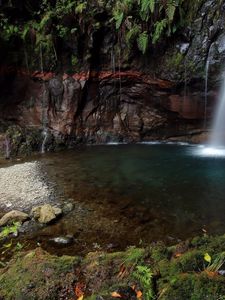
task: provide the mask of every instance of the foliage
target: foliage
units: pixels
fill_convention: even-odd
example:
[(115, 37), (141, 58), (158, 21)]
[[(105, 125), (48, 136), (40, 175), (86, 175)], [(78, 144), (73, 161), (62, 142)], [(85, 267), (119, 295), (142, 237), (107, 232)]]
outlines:
[(208, 262), (208, 266), (207, 266), (206, 270), (210, 272), (218, 272), (219, 269), (224, 265), (225, 261), (225, 252), (220, 252), (222, 253), (217, 254), (214, 260), (213, 261), (211, 257), (207, 252), (204, 256), (204, 260)]
[(138, 41), (138, 45), (139, 51), (140, 49), (143, 54), (146, 52), (148, 44), (148, 35), (146, 31), (145, 31), (141, 33), (138, 38), (137, 43)]
[(151, 269), (146, 266), (139, 265), (136, 267), (136, 271), (133, 274), (134, 278), (138, 280), (143, 290), (143, 293), (144, 299), (149, 300), (155, 299), (154, 293), (152, 285), (152, 280), (153, 274), (151, 270)]
[(15, 234), (17, 233), (18, 229), (19, 228), (21, 224), (18, 222), (14, 222), (13, 225), (10, 225), (3, 227), (1, 232), (0, 233), (0, 240), (5, 238), (9, 236), (9, 235), (14, 233)]
[[(13, 44), (15, 38), (20, 39), (24, 45), (26, 55), (30, 53), (34, 55), (36, 63), (39, 62), (40, 69), (54, 69), (58, 63), (59, 51), (63, 51), (59, 47), (62, 43), (74, 45), (73, 49), (70, 54), (70, 61), (75, 65), (73, 57), (79, 57), (79, 50), (83, 57), (90, 57), (89, 53), (82, 53), (83, 43), (92, 48), (93, 37), (96, 31), (106, 27), (113, 32), (115, 28), (115, 37), (118, 32), (118, 47), (125, 43), (128, 50), (134, 47), (144, 54), (153, 45), (160, 41), (161, 38), (174, 34), (183, 25), (183, 20), (184, 10), (187, 10), (187, 5), (184, 0), (108, 0), (92, 0), (88, 1), (74, 0), (57, 0), (53, 1), (41, 0), (39, 6), (35, 6), (34, 1), (28, 0), (23, 2), (16, 0), (10, 3), (11, 10), (17, 11), (19, 8), (22, 14), (12, 17), (8, 9), (8, 4), (3, 6), (0, 13), (0, 39)], [(33, 63), (32, 59), (26, 57), (27, 67), (29, 70), (29, 63)], [(87, 35), (87, 39), (82, 38)]]

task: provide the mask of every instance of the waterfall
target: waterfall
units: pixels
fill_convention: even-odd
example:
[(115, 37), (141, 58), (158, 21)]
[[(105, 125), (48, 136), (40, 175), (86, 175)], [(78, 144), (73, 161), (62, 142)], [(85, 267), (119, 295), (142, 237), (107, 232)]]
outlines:
[(115, 54), (114, 47), (112, 47), (111, 52), (111, 67), (113, 74), (114, 76), (116, 72), (115, 59)]
[(48, 136), (48, 131), (45, 127), (42, 132), (43, 138), (42, 144), (41, 147), (41, 153), (44, 154), (46, 150), (46, 143)]
[(219, 101), (215, 114), (214, 119), (212, 130), (212, 134), (210, 140), (210, 146), (213, 147), (221, 147), (225, 146), (225, 79), (224, 77), (223, 81), (220, 94)]
[(210, 63), (212, 62), (213, 58), (211, 54), (212, 50), (213, 43), (209, 46), (207, 58), (206, 60), (205, 71), (205, 82), (204, 99), (204, 126), (205, 130), (207, 126), (207, 114), (208, 98), (208, 79)]
[(205, 103), (204, 108), (204, 128), (206, 128), (207, 124), (207, 113), (208, 97), (208, 78), (209, 68), (210, 62), (210, 58), (208, 57), (206, 62), (205, 73), (205, 83), (204, 100)]
[(4, 145), (5, 143), (5, 158), (8, 159), (10, 158), (10, 141), (6, 136), (5, 141)]
[(186, 58), (185, 56), (184, 63), (184, 102), (186, 100), (187, 96), (187, 65)]

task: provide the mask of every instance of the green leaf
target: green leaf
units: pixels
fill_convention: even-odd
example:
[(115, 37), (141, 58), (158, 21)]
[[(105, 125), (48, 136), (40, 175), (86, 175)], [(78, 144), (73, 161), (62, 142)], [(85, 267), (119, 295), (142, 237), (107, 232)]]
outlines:
[(116, 22), (116, 28), (117, 30), (121, 27), (122, 21), (123, 23), (124, 13), (123, 12), (120, 13), (115, 15), (114, 18)]
[(209, 263), (211, 263), (211, 259), (212, 260), (210, 255), (207, 253), (205, 253), (204, 257), (205, 258), (203, 259)]

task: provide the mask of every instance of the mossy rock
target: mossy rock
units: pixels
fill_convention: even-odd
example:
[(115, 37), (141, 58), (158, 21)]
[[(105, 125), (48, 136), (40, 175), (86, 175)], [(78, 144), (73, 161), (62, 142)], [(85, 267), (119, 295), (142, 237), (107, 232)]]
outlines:
[(216, 276), (211, 277), (204, 272), (198, 274), (181, 274), (173, 278), (168, 285), (164, 287), (162, 291), (162, 295), (159, 300), (183, 300), (181, 299), (188, 300), (201, 300), (205, 299), (216, 300), (225, 300), (225, 279), (223, 276), (219, 276), (215, 275)]
[[(93, 252), (82, 258), (65, 256), (59, 257), (51, 255), (39, 248), (35, 250), (20, 254), (12, 259), (6, 268), (0, 269), (0, 297), (6, 300), (11, 299), (67, 299), (74, 299), (76, 286), (82, 283), (83, 287), (84, 299), (92, 300), (97, 299), (112, 300), (111, 292), (122, 290), (129, 290), (133, 286), (142, 291), (145, 296), (149, 290), (155, 299), (166, 300), (201, 300), (205, 299), (216, 300), (224, 300), (225, 290), (225, 278), (217, 272), (220, 268), (224, 269), (225, 257), (224, 250), (225, 236), (215, 237), (203, 236), (180, 244), (173, 247), (167, 247), (162, 243), (155, 243), (144, 249), (131, 247), (124, 251), (112, 253), (98, 252)], [(204, 259), (206, 252), (213, 261), (209, 262)], [(222, 265), (218, 262), (217, 257), (222, 258)]]
[(59, 295), (59, 291), (69, 290), (73, 288), (72, 284), (75, 279), (73, 269), (79, 262), (79, 258), (75, 257), (63, 256), (61, 257), (53, 256), (44, 251), (40, 248), (38, 248), (25, 254), (21, 254), (12, 260), (6, 268), (0, 270), (0, 297), (6, 300), (11, 299), (27, 299), (25, 300), (33, 299), (58, 299)]

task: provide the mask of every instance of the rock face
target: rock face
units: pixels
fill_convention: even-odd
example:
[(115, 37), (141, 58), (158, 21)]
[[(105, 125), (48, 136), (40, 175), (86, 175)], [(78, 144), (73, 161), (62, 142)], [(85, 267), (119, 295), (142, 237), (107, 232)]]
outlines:
[[(153, 78), (140, 72), (134, 71), (120, 73), (100, 72), (92, 78), (82, 78), (81, 74), (75, 74), (69, 78), (66, 74), (61, 81), (61, 94), (53, 97), (52, 90), (52, 82), (59, 81), (51, 73), (52, 79), (40, 83), (24, 77), (24, 83), (28, 88), (22, 98), (17, 97), (17, 104), (14, 103), (14, 95), (10, 95), (11, 109), (11, 116), (22, 128), (37, 128), (36, 133), (30, 134), (28, 129), (25, 133), (21, 133), (20, 143), (25, 146), (21, 147), (26, 150), (29, 144), (30, 149), (39, 150), (45, 138), (41, 133), (42, 128), (48, 128), (48, 135), (45, 145), (46, 150), (63, 145), (83, 143), (130, 142), (135, 142), (143, 140), (165, 139), (177, 135), (185, 136), (187, 132), (203, 127), (204, 111), (203, 95), (200, 97), (194, 93), (184, 97), (183, 90), (175, 89), (174, 83)], [(8, 130), (8, 136), (11, 141), (11, 152), (20, 154), (21, 150), (18, 145), (18, 134)], [(17, 95), (22, 95), (22, 91), (15, 80), (13, 90), (17, 90)], [(1, 118), (8, 119), (7, 110), (3, 108), (0, 114)], [(27, 108), (27, 104), (32, 97), (34, 103)], [(17, 144), (12, 143), (15, 139)], [(59, 92), (59, 87), (55, 93)]]
[(14, 210), (13, 210), (9, 212), (4, 215), (0, 220), (0, 226), (3, 226), (8, 224), (12, 224), (14, 222), (21, 222), (21, 223), (25, 221), (29, 218), (28, 214), (24, 213), (20, 211)]
[[(16, 67), (2, 66), (0, 73), (0, 85), (1, 89), (0, 106), (0, 119), (5, 124), (0, 127), (0, 134), (6, 132), (5, 128), (13, 124), (26, 128), (26, 132), (20, 135), (20, 145), (14, 146), (12, 134), (5, 134), (10, 141), (11, 152), (19, 153), (23, 144), (22, 151), (39, 150), (45, 140), (46, 151), (63, 146), (69, 146), (79, 143), (132, 142), (159, 139), (192, 140), (197, 141), (206, 135), (205, 130), (210, 124), (210, 119), (217, 100), (222, 71), (221, 67), (225, 62), (225, 5), (223, 1), (209, 0), (205, 1), (197, 1), (187, 13), (187, 19), (188, 25), (174, 36), (173, 40), (162, 40), (158, 48), (150, 48), (145, 57), (134, 51), (127, 52), (127, 45), (119, 42), (110, 28), (93, 34), (89, 44), (84, 43), (84, 51), (80, 54), (79, 63), (80, 67), (76, 68), (66, 63), (66, 53), (62, 54), (62, 59), (60, 72), (26, 72), (22, 63), (20, 68)], [(208, 79), (207, 100), (205, 93), (206, 63), (208, 67)], [(66, 47), (68, 51), (73, 51), (74, 45), (67, 42)], [(47, 128), (49, 133), (47, 141), (41, 132)], [(0, 141), (4, 149), (5, 136)], [(31, 128), (35, 133), (30, 134)], [(208, 104), (205, 110), (206, 99)]]

